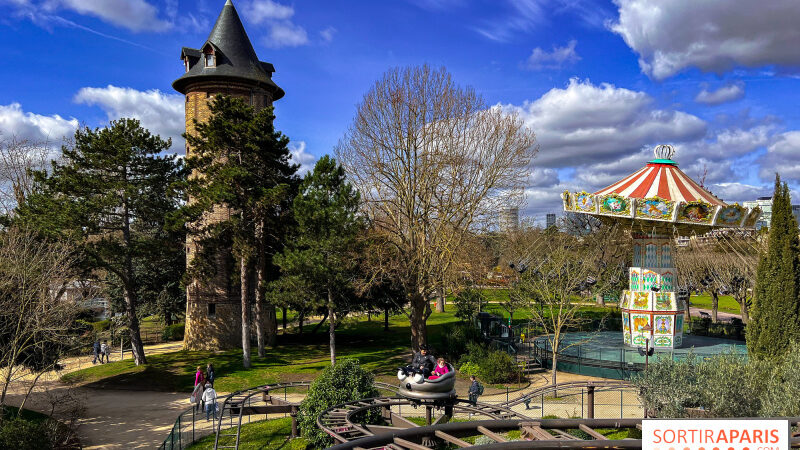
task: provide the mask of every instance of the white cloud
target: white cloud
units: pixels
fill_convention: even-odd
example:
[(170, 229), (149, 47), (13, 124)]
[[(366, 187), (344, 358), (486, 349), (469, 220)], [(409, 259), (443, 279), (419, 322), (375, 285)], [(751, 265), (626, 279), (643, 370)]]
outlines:
[(701, 138), (706, 132), (706, 123), (701, 119), (685, 112), (655, 108), (651, 97), (645, 93), (630, 90), (605, 83), (597, 86), (588, 81), (572, 79), (565, 89), (553, 88), (534, 102), (525, 102), (522, 106), (506, 105), (507, 110), (516, 112), (536, 133), (541, 149), (535, 163), (541, 166), (554, 168), (615, 161), (638, 151), (644, 146), (651, 147), (656, 144), (667, 142), (682, 142)]
[(337, 29), (331, 26), (329, 26), (319, 32), (320, 36), (323, 40), (325, 42), (330, 42), (332, 41), (334, 36), (337, 31)]
[(171, 23), (158, 18), (158, 8), (144, 0), (59, 0), (46, 4), (51, 8), (55, 9), (59, 7), (72, 10), (80, 14), (94, 16), (112, 24), (123, 27), (135, 32), (148, 31), (163, 31), (171, 28)]
[(531, 187), (549, 187), (560, 183), (558, 174), (556, 170), (551, 168), (545, 168), (534, 166), (531, 172), (528, 181), (528, 185)]
[(764, 186), (758, 186), (735, 182), (727, 182), (725, 183), (719, 183), (708, 185), (709, 190), (728, 203), (737, 202), (741, 204), (742, 202), (755, 199), (762, 196), (770, 195), (770, 187)]
[(266, 36), (262, 41), (265, 45), (272, 48), (289, 47), (294, 47), (308, 44), (309, 40), (307, 32), (303, 27), (296, 24), (291, 20), (294, 15), (295, 11), (293, 7), (270, 0), (253, 0), (244, 5), (245, 18), (253, 23), (266, 25), (269, 30)]
[(264, 41), (267, 46), (275, 48), (286, 47), (294, 47), (307, 44), (309, 41), (307, 34), (304, 28), (290, 22), (283, 21), (271, 25), (269, 35)]
[(536, 47), (526, 61), (526, 68), (530, 70), (559, 69), (566, 65), (574, 63), (581, 59), (575, 50), (577, 40), (571, 40), (565, 47), (554, 47), (551, 52), (544, 51), (540, 47)]
[(654, 79), (662, 80), (693, 66), (707, 72), (721, 73), (738, 66), (755, 67), (770, 65), (793, 67), (800, 65), (800, 54), (797, 50), (797, 43), (800, 39), (800, 2), (793, 0), (739, 0), (734, 3), (728, 0), (672, 0), (668, 1), (648, 0), (614, 0), (619, 10), (618, 21), (610, 25), (611, 30), (621, 35), (627, 45), (639, 55), (639, 65), (644, 72)]
[(20, 139), (29, 139), (35, 141), (48, 141), (52, 143), (56, 143), (71, 136), (79, 125), (77, 118), (66, 119), (59, 115), (42, 115), (24, 111), (19, 103), (12, 103), (8, 105), (0, 105), (0, 135), (5, 138), (16, 137)]
[(697, 94), (694, 100), (699, 103), (710, 105), (716, 105), (741, 99), (744, 95), (744, 83), (740, 82), (735, 82), (724, 85), (714, 91), (710, 91), (705, 87)]
[(767, 152), (759, 161), (760, 165), (759, 176), (766, 181), (774, 180), (775, 173), (779, 173), (784, 180), (796, 183), (800, 183), (800, 131), (789, 131), (783, 133), (767, 148)]
[(291, 162), (301, 165), (298, 171), (298, 175), (303, 176), (309, 171), (312, 170), (318, 158), (310, 153), (306, 152), (306, 141), (294, 141), (289, 144), (289, 148), (291, 155)]
[(184, 151), (184, 141), (181, 135), (185, 128), (184, 116), (185, 112), (185, 100), (182, 95), (162, 93), (158, 90), (141, 91), (130, 88), (118, 87), (111, 85), (103, 88), (84, 87), (76, 95), (74, 99), (77, 103), (99, 106), (106, 114), (109, 120), (125, 117), (139, 119), (143, 126), (163, 138), (173, 138), (173, 151), (180, 152)]
[(269, 20), (283, 20), (291, 18), (294, 13), (294, 9), (290, 6), (280, 4), (271, 0), (254, 0), (246, 6), (245, 10), (249, 19), (253, 22), (258, 24), (263, 23)]

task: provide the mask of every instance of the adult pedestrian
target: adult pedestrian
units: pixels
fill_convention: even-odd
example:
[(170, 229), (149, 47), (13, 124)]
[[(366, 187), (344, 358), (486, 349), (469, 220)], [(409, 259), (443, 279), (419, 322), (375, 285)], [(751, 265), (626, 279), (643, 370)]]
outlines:
[(100, 347), (100, 361), (102, 365), (105, 357), (105, 362), (110, 362), (109, 358), (110, 354), (110, 348), (107, 343), (107, 340), (104, 340)]
[(212, 388), (213, 387), (215, 378), (215, 374), (213, 364), (208, 362), (206, 370), (205, 377), (206, 382), (211, 384)]
[(469, 402), (476, 403), (478, 398), (483, 392), (483, 387), (476, 379), (475, 375), (470, 375), (471, 384), (468, 393)]
[[(99, 339), (96, 339), (93, 345), (93, 359), (92, 363), (96, 365), (99, 355), (100, 357), (101, 345)], [(101, 362), (102, 364), (102, 360), (101, 358)]]
[(210, 383), (205, 383), (205, 389), (202, 395), (202, 401), (205, 405), (206, 417), (206, 421), (210, 420), (209, 418), (213, 413), (213, 416), (216, 421), (217, 394)]
[(201, 366), (197, 366), (195, 376), (195, 381), (193, 393), (190, 397), (190, 402), (196, 405), (195, 406), (196, 410), (200, 411), (202, 406), (202, 396), (204, 388), (205, 382), (205, 377)]

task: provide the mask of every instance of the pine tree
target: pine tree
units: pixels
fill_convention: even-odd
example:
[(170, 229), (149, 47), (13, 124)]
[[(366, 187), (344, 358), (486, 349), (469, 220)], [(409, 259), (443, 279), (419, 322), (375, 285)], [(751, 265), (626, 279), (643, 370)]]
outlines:
[(326, 308), (329, 322), (329, 334), (331, 362), (334, 366), (336, 362), (335, 329), (337, 312), (355, 298), (352, 294), (352, 281), (357, 271), (356, 257), (357, 236), (363, 229), (363, 222), (358, 213), (360, 196), (346, 180), (344, 171), (333, 158), (326, 155), (317, 162), (313, 171), (307, 174), (293, 203), (293, 212), (297, 225), (297, 234), (281, 255), (276, 256), (276, 262), (285, 276), (280, 283), (286, 288), (303, 293), (315, 303)]
[(788, 351), (792, 342), (800, 339), (800, 260), (800, 240), (798, 236), (798, 224), (792, 213), (789, 189), (786, 183), (781, 184), (780, 177), (776, 176), (772, 207), (772, 217), (769, 231), (767, 252), (761, 256), (758, 267), (752, 315), (747, 328), (747, 345), (751, 356), (769, 358), (783, 355)]
[[(256, 275), (255, 304), (258, 356), (265, 356), (263, 323), (267, 322), (272, 331), (276, 327), (274, 305), (268, 308), (266, 322), (263, 316), (264, 291), (271, 254), (280, 250), (282, 239), (269, 231), (282, 230), (281, 222), (287, 213), (298, 166), (291, 163), (287, 137), (273, 127), (274, 115), (271, 107), (257, 111), (242, 99), (218, 95), (212, 101), (210, 108), (212, 115), (207, 122), (195, 122), (196, 133), (184, 135), (191, 150), (186, 165), (199, 176), (189, 177), (187, 191), (192, 201), (183, 209), (183, 222), (192, 224), (189, 229), (202, 249), (192, 261), (191, 272), (197, 276), (207, 276), (217, 262), (216, 252), (230, 245), (238, 264), (242, 320), (243, 365), (250, 367), (250, 302), (248, 284), (249, 276), (254, 264)], [(205, 221), (200, 218), (221, 208), (228, 208), (231, 213), (226, 220)], [(273, 341), (275, 332), (269, 333)]]
[(73, 145), (62, 147), (63, 158), (58, 162), (53, 162), (51, 170), (35, 172), (35, 190), (18, 209), (18, 221), (35, 226), (41, 233), (73, 240), (79, 248), (82, 266), (89, 276), (101, 271), (110, 272), (120, 282), (129, 327), (132, 351), (136, 364), (146, 363), (137, 314), (139, 303), (140, 284), (135, 267), (140, 264), (155, 265), (150, 249), (171, 245), (162, 240), (169, 235), (163, 232), (164, 218), (178, 207), (180, 196), (172, 187), (186, 176), (181, 164), (175, 155), (157, 156), (171, 146), (171, 141), (152, 135), (134, 119), (113, 120), (109, 127), (94, 129), (84, 128), (76, 131)]

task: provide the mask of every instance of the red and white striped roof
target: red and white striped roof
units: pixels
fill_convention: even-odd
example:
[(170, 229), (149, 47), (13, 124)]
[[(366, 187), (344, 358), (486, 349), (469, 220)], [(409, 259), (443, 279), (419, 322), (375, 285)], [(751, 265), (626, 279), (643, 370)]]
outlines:
[(656, 196), (666, 200), (687, 202), (700, 200), (715, 205), (726, 205), (724, 202), (703, 188), (681, 171), (673, 161), (661, 159), (652, 161), (643, 168), (629, 176), (613, 184), (594, 193), (596, 195), (604, 195), (615, 193), (623, 197), (634, 198), (648, 198)]

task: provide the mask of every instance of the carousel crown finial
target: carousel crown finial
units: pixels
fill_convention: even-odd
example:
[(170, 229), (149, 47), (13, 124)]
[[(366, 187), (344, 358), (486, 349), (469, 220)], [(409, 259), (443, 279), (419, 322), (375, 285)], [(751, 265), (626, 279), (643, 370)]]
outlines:
[(657, 159), (662, 159), (671, 160), (675, 152), (675, 150), (673, 146), (665, 144), (660, 144), (662, 145), (657, 145), (654, 149), (654, 154)]

